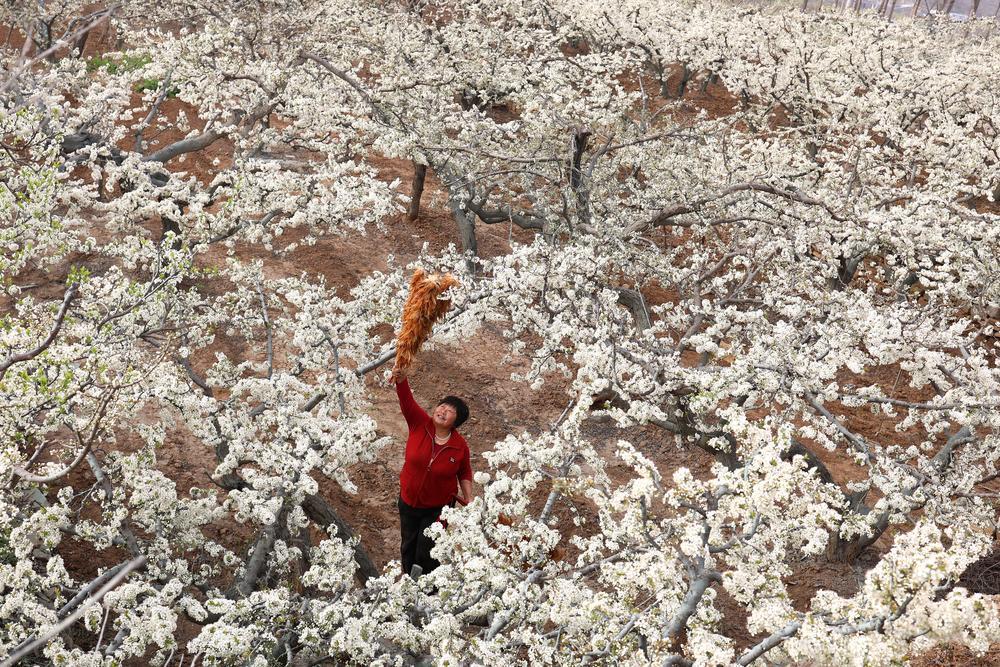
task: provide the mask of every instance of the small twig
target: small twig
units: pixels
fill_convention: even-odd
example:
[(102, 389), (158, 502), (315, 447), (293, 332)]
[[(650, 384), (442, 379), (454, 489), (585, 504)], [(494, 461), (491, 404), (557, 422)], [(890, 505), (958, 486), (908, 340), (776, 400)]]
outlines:
[(99, 651), (107, 625), (110, 613), (110, 607), (106, 607), (102, 624), (97, 642), (95, 646), (95, 651)]

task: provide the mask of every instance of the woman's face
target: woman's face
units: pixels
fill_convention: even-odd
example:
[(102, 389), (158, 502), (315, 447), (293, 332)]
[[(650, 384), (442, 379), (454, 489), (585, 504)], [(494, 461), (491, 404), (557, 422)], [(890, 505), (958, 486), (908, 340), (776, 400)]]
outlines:
[(451, 429), (457, 417), (457, 412), (455, 408), (448, 404), (440, 404), (433, 410), (432, 419), (436, 427), (443, 429)]

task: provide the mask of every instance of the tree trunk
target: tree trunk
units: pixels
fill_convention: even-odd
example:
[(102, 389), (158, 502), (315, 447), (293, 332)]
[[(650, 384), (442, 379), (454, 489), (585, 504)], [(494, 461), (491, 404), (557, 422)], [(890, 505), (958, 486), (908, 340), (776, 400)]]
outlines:
[(175, 236), (171, 245), (175, 249), (179, 249), (182, 245), (182, 236), (180, 227), (178, 222), (171, 218), (163, 215), (161, 218), (162, 227), (161, 242), (164, 240), (168, 232), (173, 232)]
[(575, 131), (572, 140), (572, 156), (570, 166), (570, 185), (576, 197), (578, 222), (585, 225), (590, 223), (588, 186), (585, 182), (584, 173), (582, 169), (582, 159), (591, 135), (589, 130), (581, 128)]
[(619, 295), (617, 302), (628, 309), (631, 313), (634, 319), (636, 326), (639, 331), (643, 331), (647, 329), (651, 326), (651, 320), (642, 295), (640, 291), (627, 288), (615, 288)]
[(653, 66), (659, 82), (660, 96), (665, 99), (670, 99), (670, 91), (668, 85), (669, 73), (660, 61), (658, 59)]
[(74, 44), (73, 49), (79, 55), (77, 56), (83, 58), (83, 53), (87, 43), (89, 35), (91, 31), (86, 29), (78, 38)]
[(683, 98), (688, 84), (694, 73), (685, 63), (682, 64), (681, 79), (678, 85), (676, 96), (677, 100)]
[(410, 201), (407, 212), (407, 220), (411, 222), (416, 220), (419, 216), (420, 204), (421, 199), (424, 188), (427, 166), (414, 161), (414, 172), (411, 189)]
[(853, 279), (863, 259), (863, 255), (851, 258), (841, 257), (839, 262), (838, 275), (834, 278), (828, 279), (828, 288), (831, 290), (844, 290), (850, 283)]
[(702, 94), (706, 94), (710, 86), (717, 83), (718, 77), (717, 73), (709, 73), (707, 77), (703, 80), (700, 87), (700, 91)]
[(478, 248), (475, 227), (475, 216), (466, 209), (462, 208), (459, 201), (453, 197), (449, 197), (449, 204), (452, 210), (458, 228), (463, 250), (467, 254), (466, 265), (471, 273), (475, 273), (476, 269), (478, 253)]

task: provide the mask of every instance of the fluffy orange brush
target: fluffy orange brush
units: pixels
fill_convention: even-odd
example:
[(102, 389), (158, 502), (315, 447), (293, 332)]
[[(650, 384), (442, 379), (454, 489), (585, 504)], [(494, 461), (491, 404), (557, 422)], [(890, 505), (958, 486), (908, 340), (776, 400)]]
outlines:
[(403, 309), (401, 328), (397, 336), (395, 368), (404, 369), (410, 366), (419, 349), (429, 336), (434, 323), (440, 320), (451, 307), (451, 301), (437, 298), (447, 289), (460, 283), (452, 274), (436, 274), (428, 275), (423, 269), (417, 269), (411, 279), (408, 296)]

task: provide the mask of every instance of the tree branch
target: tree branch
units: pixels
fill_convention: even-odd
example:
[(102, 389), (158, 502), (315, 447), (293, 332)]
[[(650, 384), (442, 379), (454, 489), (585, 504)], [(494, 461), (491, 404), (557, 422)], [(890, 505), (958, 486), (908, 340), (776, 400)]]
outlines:
[(18, 59), (18, 65), (0, 87), (0, 93), (6, 92), (22, 73), (28, 70), (36, 63), (46, 58), (61, 48), (69, 46), (71, 41), (75, 41), (96, 27), (120, 7), (117, 3), (107, 8), (93, 13), (94, 19), (80, 28), (72, 32), (68, 32), (62, 36), (46, 50), (30, 59), (26, 59), (32, 39), (32, 35), (30, 29), (26, 36), (22, 53), (22, 57)]
[(13, 472), (20, 478), (30, 483), (45, 484), (50, 483), (72, 472), (84, 459), (89, 453), (100, 432), (100, 423), (104, 416), (107, 406), (117, 389), (111, 389), (104, 394), (97, 412), (91, 419), (87, 426), (91, 428), (91, 433), (86, 442), (84, 442), (77, 431), (75, 434), (81, 449), (74, 460), (65, 468), (59, 472), (44, 476), (35, 476), (19, 466), (13, 467)]
[(773, 648), (779, 645), (787, 639), (797, 633), (802, 624), (802, 620), (797, 620), (788, 624), (742, 654), (737, 660), (737, 664), (745, 666), (749, 664)]
[[(225, 130), (214, 130), (204, 131), (197, 135), (180, 140), (153, 153), (144, 157), (142, 161), (166, 163), (173, 158), (186, 153), (202, 150), (227, 134)], [(259, 105), (244, 118), (233, 118), (238, 122), (244, 122), (248, 128), (269, 114), (278, 103), (270, 100)]]
[(156, 117), (163, 103), (167, 98), (170, 90), (172, 74), (172, 69), (167, 75), (161, 84), (161, 89), (157, 97), (146, 116), (137, 127), (134, 133), (133, 152), (142, 153), (144, 148), (143, 139), (144, 132)]
[(796, 190), (779, 188), (774, 186), (761, 183), (748, 182), (731, 186), (714, 195), (701, 198), (689, 203), (679, 204), (661, 211), (651, 219), (642, 223), (636, 223), (628, 231), (634, 233), (650, 227), (659, 227), (668, 225), (686, 227), (691, 226), (695, 223), (675, 220), (679, 216), (698, 212), (706, 205), (723, 199), (731, 195), (744, 192), (757, 192), (774, 195), (782, 198), (811, 206), (817, 206), (822, 208), (829, 214), (831, 218), (839, 222), (844, 222), (848, 219), (839, 214), (829, 205)]
[[(86, 456), (87, 461), (98, 482), (102, 485), (106, 498), (112, 499), (114, 490), (111, 483), (97, 459), (92, 452), (88, 452)], [(130, 525), (127, 514), (122, 520), (121, 533), (124, 538), (127, 548), (134, 558), (140, 556), (140, 550), (137, 539)]]
[(12, 355), (0, 363), (0, 379), (3, 379), (6, 372), (12, 365), (33, 359), (47, 349), (54, 341), (62, 326), (70, 304), (78, 292), (79, 283), (72, 283), (65, 293), (53, 327), (45, 340), (32, 350)]
[(286, 503), (284, 503), (274, 522), (265, 527), (258, 537), (250, 556), (243, 579), (233, 588), (230, 597), (240, 596), (246, 597), (257, 588), (257, 583), (262, 575), (267, 559), (274, 547), (277, 536), (279, 524), (284, 521), (287, 510)]
[[(302, 506), (307, 516), (316, 523), (327, 528), (334, 527), (337, 537), (347, 543), (355, 537), (355, 533), (328, 502), (316, 493), (306, 497)], [(371, 577), (377, 576), (378, 571), (367, 552), (363, 547), (359, 540), (354, 549), (355, 560), (359, 567), (357, 575), (362, 585)]]
[(685, 597), (680, 607), (663, 632), (663, 638), (675, 646), (674, 650), (678, 650), (681, 638), (686, 629), (689, 619), (695, 612), (704, 594), (713, 583), (722, 582), (721, 573), (711, 570), (703, 570), (691, 584)]
[[(76, 611), (54, 626), (43, 635), (34, 639), (14, 652), (0, 664), (0, 667), (11, 667), (22, 659), (36, 650), (68, 628), (80, 618), (86, 612), (87, 606), (81, 605)], [(91, 598), (92, 603), (99, 603), (107, 593), (117, 587), (132, 571), (145, 566), (146, 562), (146, 557), (140, 557), (131, 561), (126, 565)]]
[(494, 224), (508, 222), (512, 223), (523, 229), (530, 229), (540, 231), (544, 230), (544, 219), (533, 214), (523, 214), (514, 212), (510, 205), (504, 204), (495, 209), (487, 209), (471, 199), (466, 204), (467, 209), (474, 213), (484, 224)]

